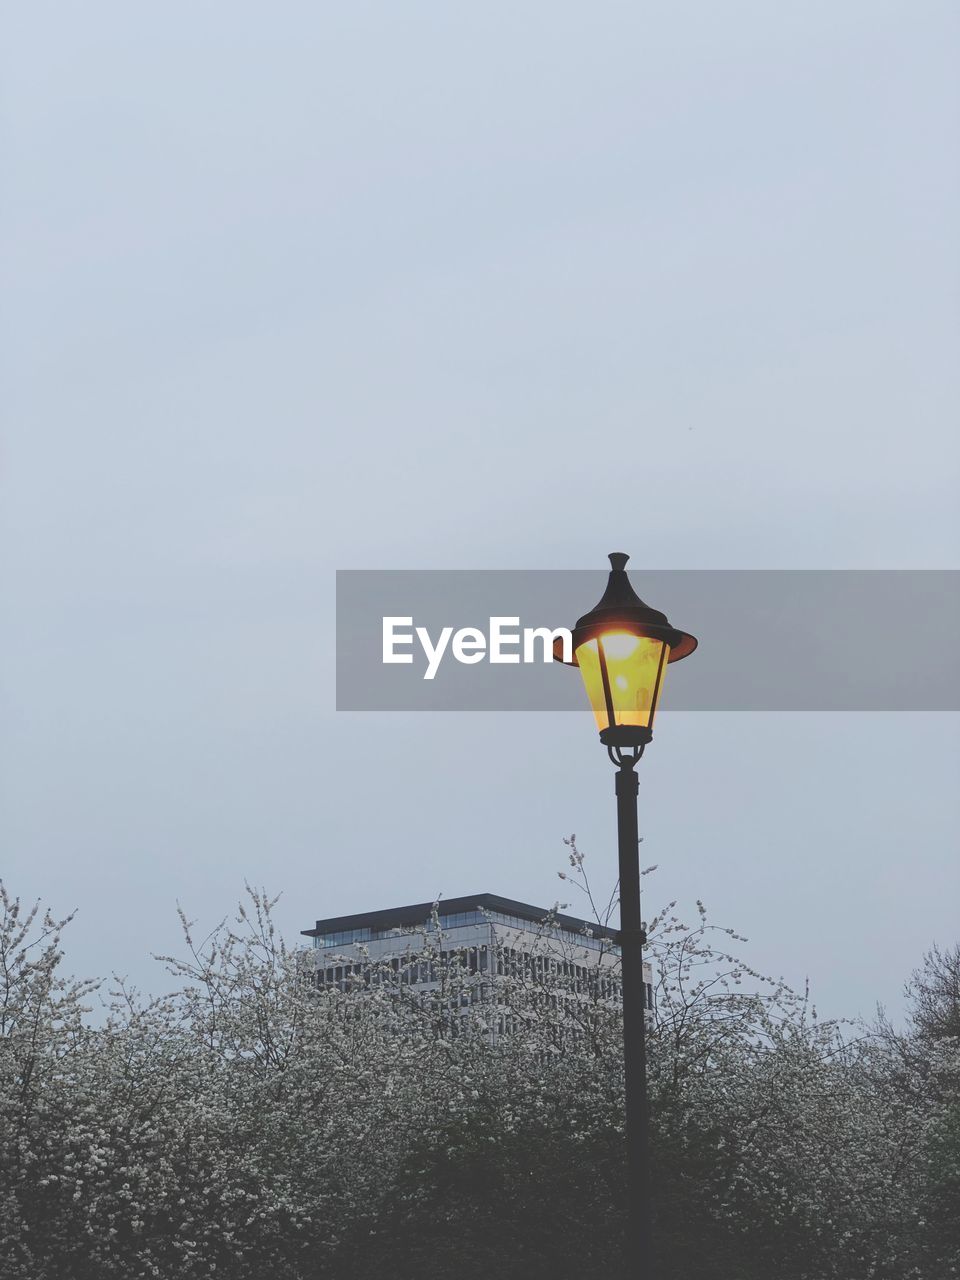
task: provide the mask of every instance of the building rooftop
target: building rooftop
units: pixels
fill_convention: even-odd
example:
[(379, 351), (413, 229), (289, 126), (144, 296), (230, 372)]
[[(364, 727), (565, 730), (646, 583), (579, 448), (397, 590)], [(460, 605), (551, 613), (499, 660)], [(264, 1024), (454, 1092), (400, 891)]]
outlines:
[[(420, 926), (428, 922), (435, 908), (441, 920), (446, 916), (479, 910), (514, 917), (536, 924), (541, 924), (550, 912), (546, 909), (493, 894), (486, 893), (476, 895), (416, 904), (317, 920), (314, 928), (301, 931), (304, 936), (321, 937), (350, 930), (371, 928), (377, 930)], [(615, 929), (576, 917), (558, 913), (552, 917), (560, 927), (579, 934), (586, 928), (596, 937), (605, 937), (617, 942), (619, 935)]]

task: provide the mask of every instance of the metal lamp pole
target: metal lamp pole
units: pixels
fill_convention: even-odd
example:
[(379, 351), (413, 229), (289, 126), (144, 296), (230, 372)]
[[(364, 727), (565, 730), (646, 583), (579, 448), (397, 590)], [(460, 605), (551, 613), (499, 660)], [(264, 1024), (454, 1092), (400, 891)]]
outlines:
[(643, 970), (643, 948), (646, 941), (641, 919), (640, 876), (637, 800), (639, 787), (636, 769), (643, 747), (628, 753), (610, 747), (611, 758), (617, 766), (616, 781), (620, 899), (620, 931), (627, 1159), (628, 1212), (626, 1245), (627, 1275), (632, 1267), (643, 1280), (652, 1280), (650, 1206), (649, 1109), (646, 1064), (646, 986)]
[(620, 936), (623, 1008), (628, 1211), (626, 1232), (624, 1278), (653, 1280), (649, 1122), (646, 1063), (646, 986), (643, 970), (644, 935), (641, 916), (636, 766), (650, 740), (666, 666), (687, 656), (698, 646), (695, 637), (671, 626), (666, 616), (637, 597), (626, 574), (627, 554), (610, 553), (611, 569), (605, 593), (597, 605), (579, 619), (572, 633), (572, 654), (564, 655), (557, 641), (554, 656), (580, 668), (602, 742), (616, 770), (621, 931)]

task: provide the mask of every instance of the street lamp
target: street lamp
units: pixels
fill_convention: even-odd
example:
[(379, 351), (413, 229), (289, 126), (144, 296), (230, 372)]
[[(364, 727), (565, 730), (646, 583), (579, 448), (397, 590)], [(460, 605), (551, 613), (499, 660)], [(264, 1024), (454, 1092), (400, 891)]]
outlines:
[(611, 570), (605, 594), (594, 608), (579, 619), (572, 634), (573, 665), (579, 666), (601, 738), (615, 767), (618, 825), (622, 985), (628, 1184), (628, 1203), (625, 1274), (652, 1280), (650, 1213), (649, 1118), (646, 1073), (646, 988), (643, 971), (643, 948), (646, 940), (641, 918), (636, 766), (650, 740), (667, 665), (688, 656), (698, 646), (695, 637), (671, 627), (665, 615), (645, 604), (634, 592), (625, 570), (627, 554), (610, 553)]

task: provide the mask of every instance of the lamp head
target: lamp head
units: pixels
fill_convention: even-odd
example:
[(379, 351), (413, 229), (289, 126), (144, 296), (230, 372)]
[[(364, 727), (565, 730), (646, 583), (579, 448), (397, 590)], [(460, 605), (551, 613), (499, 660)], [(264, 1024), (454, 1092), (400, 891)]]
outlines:
[[(579, 666), (603, 742), (608, 746), (641, 747), (651, 740), (653, 722), (661, 692), (666, 665), (688, 656), (697, 646), (696, 638), (671, 626), (665, 614), (646, 604), (635, 592), (626, 573), (627, 554), (610, 553), (611, 568), (605, 593), (594, 608), (579, 618), (573, 631), (573, 665)], [(555, 647), (555, 656), (562, 660), (560, 645)]]

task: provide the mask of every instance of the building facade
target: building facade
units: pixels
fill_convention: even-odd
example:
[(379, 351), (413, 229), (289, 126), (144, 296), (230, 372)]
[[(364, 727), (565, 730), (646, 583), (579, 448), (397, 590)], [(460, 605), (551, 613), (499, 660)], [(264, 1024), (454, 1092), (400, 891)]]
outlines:
[[(392, 971), (395, 980), (427, 992), (437, 989), (443, 962), (454, 958), (468, 979), (466, 1001), (496, 1005), (505, 979), (525, 986), (532, 998), (555, 999), (559, 990), (565, 1000), (600, 1001), (608, 1005), (620, 1004), (620, 953), (615, 929), (492, 894), (479, 895), (318, 920), (313, 929), (301, 931), (311, 939), (317, 986), (344, 990), (376, 980), (378, 972)], [(648, 1017), (653, 1007), (652, 977), (649, 964), (644, 966)], [(494, 1024), (497, 1034), (510, 1032), (509, 1013)]]

